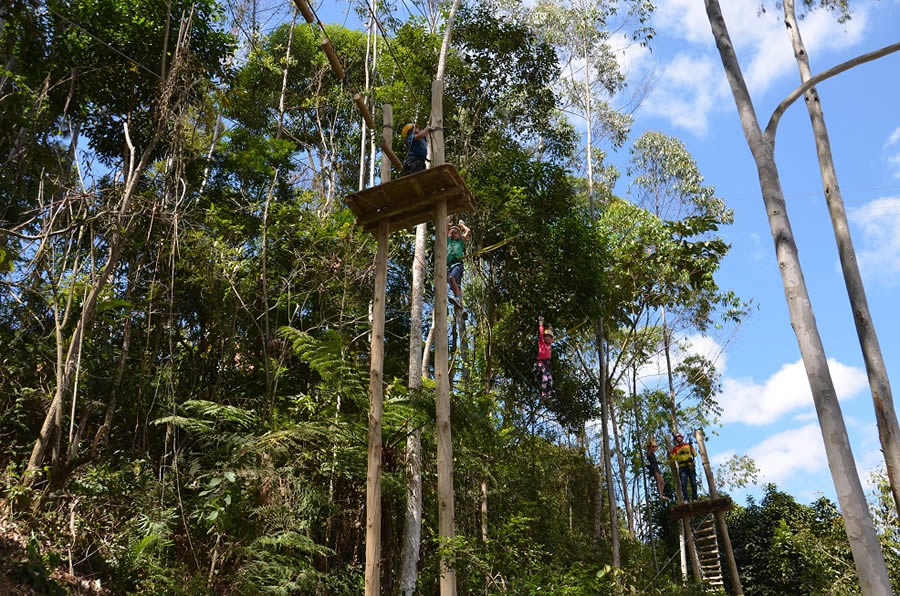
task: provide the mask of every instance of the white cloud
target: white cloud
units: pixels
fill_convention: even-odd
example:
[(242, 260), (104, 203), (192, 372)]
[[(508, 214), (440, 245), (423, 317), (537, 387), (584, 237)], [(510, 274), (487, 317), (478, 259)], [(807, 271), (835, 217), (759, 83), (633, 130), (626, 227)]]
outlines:
[(888, 138), (883, 147), (883, 158), (893, 173), (893, 178), (900, 178), (900, 127), (897, 127)]
[(898, 126), (889, 137), (885, 144), (885, 148), (892, 146), (892, 145), (900, 143), (900, 126)]
[[(739, 422), (751, 425), (762, 425), (771, 423), (796, 410), (804, 409), (813, 404), (812, 396), (802, 359), (797, 362), (786, 364), (762, 384), (748, 378), (724, 378), (723, 383), (723, 391), (718, 400), (723, 409), (722, 423)], [(863, 369), (845, 365), (830, 358), (828, 362), (838, 399), (848, 399), (860, 392), (868, 383)]]
[[(857, 246), (857, 257), (862, 275), (868, 280), (891, 288), (900, 284), (900, 197), (887, 197), (874, 200), (864, 206), (848, 210), (848, 218), (858, 229), (853, 235), (862, 246)], [(897, 155), (898, 165), (900, 165), (900, 155)]]
[[(654, 16), (654, 24), (658, 30), (666, 32), (689, 44), (691, 57), (682, 52), (666, 65), (655, 65), (656, 70), (665, 73), (645, 106), (651, 114), (668, 118), (673, 125), (703, 135), (707, 132), (709, 116), (713, 110), (731, 109), (732, 103), (703, 4), (694, 0), (666, 0), (661, 2)], [(758, 2), (745, 0), (723, 2), (723, 11), (730, 35), (743, 65), (745, 79), (752, 94), (758, 96), (766, 92), (778, 78), (792, 73), (799, 85), (799, 78), (791, 44), (780, 11), (772, 10), (760, 14)], [(860, 41), (868, 19), (866, 8), (857, 8), (848, 24), (838, 24), (833, 14), (821, 10), (811, 13), (801, 21), (801, 32), (808, 52), (814, 59), (854, 45)]]
[(683, 53), (677, 55), (673, 60), (663, 67), (655, 82), (654, 88), (641, 108), (647, 113), (665, 118), (671, 121), (673, 125), (693, 132), (698, 135), (705, 135), (709, 127), (708, 116), (714, 106), (728, 99), (726, 83), (723, 73), (712, 56), (689, 55)]
[(827, 470), (827, 460), (820, 428), (817, 424), (809, 424), (802, 427), (773, 435), (749, 450), (748, 455), (752, 457), (760, 471), (760, 478), (762, 482), (782, 483), (801, 471), (812, 474)]
[[(671, 365), (674, 370), (688, 356), (694, 354), (702, 356), (712, 362), (719, 374), (724, 374), (727, 364), (727, 358), (723, 346), (710, 336), (695, 334), (682, 339), (675, 344), (670, 351)], [(661, 384), (667, 384), (667, 367), (664, 353), (661, 348), (658, 353), (637, 369), (638, 379), (644, 387), (655, 387)], [(623, 378), (623, 389), (630, 392), (630, 379)]]
[(817, 414), (814, 408), (797, 414), (792, 417), (792, 421), (797, 422), (806, 422), (817, 419)]

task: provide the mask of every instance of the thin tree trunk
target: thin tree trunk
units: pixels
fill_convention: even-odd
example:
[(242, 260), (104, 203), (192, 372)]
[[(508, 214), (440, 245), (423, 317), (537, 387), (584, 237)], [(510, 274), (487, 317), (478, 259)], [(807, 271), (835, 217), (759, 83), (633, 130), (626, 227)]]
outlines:
[[(850, 233), (836, 172), (820, 99), (814, 86), (806, 92), (805, 99), (814, 134), (823, 185), (857, 333), (862, 350), (875, 409), (876, 419), (889, 482), (897, 511), (900, 511), (900, 428), (894, 408), (892, 392), (880, 346), (872, 320)], [(808, 57), (799, 29), (794, 7), (794, 0), (784, 0), (784, 8), (786, 25), (791, 39), (802, 82), (806, 82), (812, 77)]]
[(627, 485), (625, 461), (619, 437), (615, 412), (615, 407), (611, 399), (609, 399), (609, 410), (613, 433), (613, 438), (616, 451), (622, 489), (624, 506), (626, 511), (626, 516), (628, 527), (629, 537), (634, 539), (634, 517)]
[(810, 384), (831, 471), (862, 590), (865, 595), (887, 595), (892, 593), (885, 563), (859, 478), (842, 415), (815, 320), (788, 217), (774, 154), (772, 141), (763, 135), (717, 0), (705, 0), (708, 18), (732, 92), (748, 144), (757, 166), (760, 185), (767, 212), (793, 329), (796, 335)]
[(661, 318), (663, 330), (664, 350), (667, 369), (667, 375), (671, 408), (670, 412), (671, 416), (671, 432), (673, 435), (678, 431), (677, 414), (677, 405), (671, 361), (670, 348), (671, 336), (666, 321), (666, 311), (664, 305), (661, 309)]
[(607, 495), (609, 507), (612, 559), (612, 567), (621, 568), (620, 541), (617, 506), (615, 496), (611, 459), (609, 449), (609, 436), (608, 425), (610, 408), (608, 394), (606, 390), (606, 364), (604, 334), (602, 318), (598, 318), (596, 333), (596, 347), (600, 372), (599, 377), (600, 381), (599, 386), (601, 410), (601, 416), (603, 459), (603, 465), (606, 479)]

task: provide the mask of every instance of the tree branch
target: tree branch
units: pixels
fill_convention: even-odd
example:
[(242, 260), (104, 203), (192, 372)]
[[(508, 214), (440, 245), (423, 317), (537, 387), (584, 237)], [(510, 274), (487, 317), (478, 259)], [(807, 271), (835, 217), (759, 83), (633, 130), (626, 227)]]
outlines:
[(900, 42), (883, 47), (883, 48), (857, 57), (829, 69), (812, 77), (797, 88), (781, 102), (772, 115), (765, 130), (765, 135), (774, 147), (775, 133), (780, 119), (784, 112), (800, 97), (817, 84), (849, 69), (900, 50)]

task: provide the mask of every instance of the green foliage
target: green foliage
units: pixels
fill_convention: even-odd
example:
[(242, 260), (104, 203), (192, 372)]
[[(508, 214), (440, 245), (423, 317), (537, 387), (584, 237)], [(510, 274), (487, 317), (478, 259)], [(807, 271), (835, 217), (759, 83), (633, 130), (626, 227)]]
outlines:
[(791, 496), (778, 491), (774, 485), (767, 485), (763, 499), (758, 504), (752, 500), (747, 507), (734, 509), (726, 517), (742, 582), (748, 595), (803, 594), (855, 594), (860, 591), (841, 516), (835, 505), (823, 497), (810, 506), (798, 504)]

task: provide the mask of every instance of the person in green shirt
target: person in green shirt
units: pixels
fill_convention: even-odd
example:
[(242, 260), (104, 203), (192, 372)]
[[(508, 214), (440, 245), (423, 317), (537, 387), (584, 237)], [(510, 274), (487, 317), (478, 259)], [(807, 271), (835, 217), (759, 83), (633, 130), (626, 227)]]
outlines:
[(458, 308), (463, 309), (461, 284), (463, 272), (463, 258), (465, 250), (464, 241), (469, 238), (471, 231), (465, 224), (464, 220), (459, 220), (457, 225), (450, 225), (448, 233), (447, 258), (448, 281), (452, 291), (450, 298), (451, 302)]

